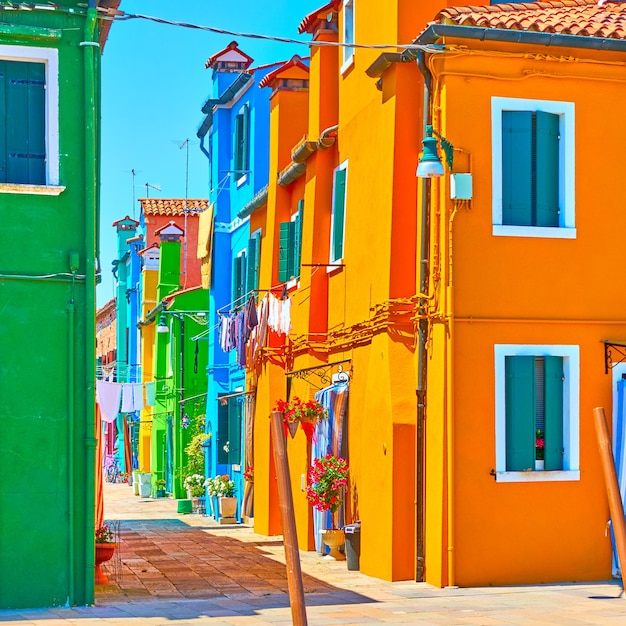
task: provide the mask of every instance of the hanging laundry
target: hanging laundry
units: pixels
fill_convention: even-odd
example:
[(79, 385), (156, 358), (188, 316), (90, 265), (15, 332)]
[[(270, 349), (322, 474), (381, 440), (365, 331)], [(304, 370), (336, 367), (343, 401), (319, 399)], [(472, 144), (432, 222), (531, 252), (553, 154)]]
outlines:
[(145, 384), (146, 406), (151, 407), (156, 406), (156, 384), (153, 380), (152, 382), (146, 382)]
[(255, 353), (264, 347), (266, 339), (268, 323), (269, 303), (269, 296), (267, 293), (260, 302), (257, 311), (258, 323), (256, 337), (256, 348)]
[(251, 296), (247, 302), (243, 311), (244, 321), (244, 341), (247, 343), (250, 337), (251, 332), (258, 324), (258, 320), (256, 308), (256, 302), (254, 296)]
[(127, 383), (122, 385), (122, 412), (128, 412), (139, 411), (144, 408), (143, 397), (143, 389), (141, 383)]
[(272, 294), (270, 292), (269, 297), (268, 326), (276, 332), (279, 332), (280, 324), (280, 317), (282, 305), (282, 302)]
[(279, 334), (283, 334), (288, 335), (291, 329), (291, 320), (290, 316), (291, 306), (291, 299), (288, 298), (282, 302), (281, 313), (280, 315)]
[(118, 383), (109, 382), (98, 380), (96, 382), (96, 399), (100, 407), (101, 415), (103, 421), (109, 423), (114, 421), (119, 413), (122, 390), (122, 386)]

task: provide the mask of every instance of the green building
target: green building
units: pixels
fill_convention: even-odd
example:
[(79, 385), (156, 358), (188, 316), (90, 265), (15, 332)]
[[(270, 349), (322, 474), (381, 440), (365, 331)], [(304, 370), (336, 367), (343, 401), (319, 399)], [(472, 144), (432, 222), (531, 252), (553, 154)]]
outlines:
[(0, 252), (0, 295), (2, 318), (0, 325), (0, 384), (2, 433), (0, 443), (0, 609), (93, 603), (94, 597), (94, 477), (95, 466), (94, 397), (95, 361), (95, 298), (98, 206), (100, 54), (111, 22), (98, 19), (119, 5), (119, 0), (103, 0), (18, 3), (0, 0), (0, 213), (3, 231)]

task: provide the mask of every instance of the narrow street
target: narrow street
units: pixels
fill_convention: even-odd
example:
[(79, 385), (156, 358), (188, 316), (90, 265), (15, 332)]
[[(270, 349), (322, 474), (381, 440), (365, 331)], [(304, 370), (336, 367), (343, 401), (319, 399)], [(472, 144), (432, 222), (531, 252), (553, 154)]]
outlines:
[[(282, 541), (280, 537), (264, 537), (243, 526), (217, 526), (210, 517), (177, 514), (175, 500), (138, 498), (127, 484), (105, 484), (105, 519), (118, 528), (120, 548), (105, 569), (111, 584), (96, 586), (96, 604), (92, 607), (57, 607), (46, 609), (0, 611), (0, 624), (26, 626), (92, 626), (103, 624), (122, 626), (158, 626), (174, 622), (178, 625), (249, 626), (291, 623)], [(410, 581), (390, 583), (347, 570), (346, 563), (326, 560), (312, 552), (301, 552), (308, 621), (311, 626), (381, 624), (534, 624), (538, 625), (623, 624), (626, 620), (626, 603), (619, 581), (592, 583), (489, 588), (441, 589)]]

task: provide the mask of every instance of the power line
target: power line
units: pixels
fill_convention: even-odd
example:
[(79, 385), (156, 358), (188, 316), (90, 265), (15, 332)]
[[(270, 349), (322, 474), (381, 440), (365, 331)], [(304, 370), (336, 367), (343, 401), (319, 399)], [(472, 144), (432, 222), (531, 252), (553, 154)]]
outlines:
[(133, 19), (141, 19), (167, 25), (204, 31), (241, 38), (258, 39), (284, 43), (305, 45), (309, 47), (317, 46), (373, 49), (393, 49), (422, 50), (430, 52), (444, 52), (442, 46), (417, 44), (361, 44), (353, 42), (310, 41), (256, 33), (246, 33), (186, 22), (173, 21), (158, 17), (139, 14), (123, 13), (114, 17), (111, 21), (125, 21)]

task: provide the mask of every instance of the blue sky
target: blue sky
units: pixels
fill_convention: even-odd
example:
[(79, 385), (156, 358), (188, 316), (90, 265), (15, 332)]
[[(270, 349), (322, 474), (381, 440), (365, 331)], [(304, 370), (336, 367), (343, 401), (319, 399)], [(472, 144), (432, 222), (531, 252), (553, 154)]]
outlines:
[[(113, 23), (102, 59), (102, 147), (101, 180), (100, 257), (102, 268), (102, 282), (97, 289), (97, 306), (101, 306), (115, 294), (111, 266), (116, 253), (116, 235), (111, 223), (127, 215), (138, 218), (138, 203), (132, 199), (146, 196), (146, 182), (162, 190), (148, 189), (150, 197), (185, 197), (186, 150), (178, 147), (189, 137), (189, 197), (208, 197), (207, 159), (200, 151), (195, 135), (203, 116), (200, 109), (210, 93), (210, 71), (203, 68), (207, 58), (236, 39), (241, 49), (254, 58), (254, 66), (288, 59), (294, 54), (309, 55), (309, 48), (304, 45), (280, 43), (212, 33), (139, 20), (129, 20)], [(129, 14), (140, 14), (242, 32), (281, 36), (308, 41), (310, 36), (300, 37), (297, 33), (298, 24), (305, 15), (324, 4), (324, 0), (274, 0), (270, 1), (243, 0), (233, 3), (192, 0), (177, 3), (170, 0), (122, 0), (121, 9)], [(134, 190), (131, 169), (136, 171)]]

